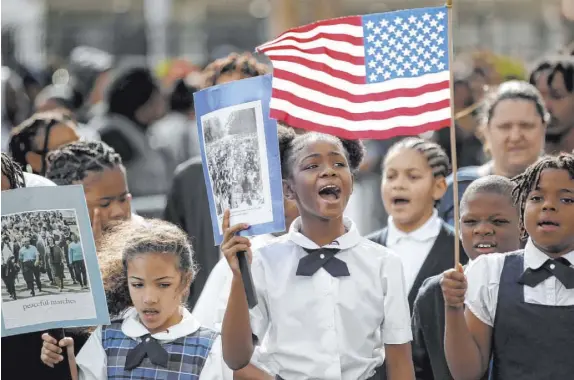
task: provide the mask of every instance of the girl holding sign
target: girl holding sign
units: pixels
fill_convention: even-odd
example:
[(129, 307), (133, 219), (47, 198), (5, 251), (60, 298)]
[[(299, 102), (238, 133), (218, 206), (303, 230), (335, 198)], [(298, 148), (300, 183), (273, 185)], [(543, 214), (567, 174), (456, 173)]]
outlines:
[(77, 356), (73, 355), (73, 338), (65, 338), (59, 342), (47, 334), (43, 336), (44, 341), (41, 358), (45, 364), (51, 366), (62, 361), (62, 348), (67, 348), (71, 367), (73, 380), (105, 380), (137, 378), (143, 380), (177, 378), (208, 380), (232, 379), (232, 374), (223, 361), (221, 353), (221, 339), (218, 333), (202, 326), (183, 305), (189, 293), (189, 287), (196, 273), (192, 248), (185, 233), (175, 226), (165, 222), (152, 220), (141, 223), (125, 223), (106, 236), (101, 249), (101, 268), (111, 314), (120, 316), (108, 326), (100, 326), (92, 334)]
[(253, 352), (253, 333), (263, 344), (258, 361), (267, 367), (277, 378), (296, 379), (323, 378), (380, 379), (383, 359), (386, 355), (388, 379), (415, 379), (409, 342), (412, 338), (407, 298), (400, 259), (389, 250), (360, 236), (354, 223), (342, 216), (353, 188), (353, 171), (357, 169), (365, 151), (359, 142), (343, 140), (328, 135), (313, 133), (296, 136), (293, 131), (285, 131), (279, 137), (285, 196), (296, 202), (301, 216), (292, 223), (289, 233), (258, 250), (251, 268), (259, 304), (249, 311), (236, 252), (245, 251), (251, 256), (249, 239), (235, 234), (250, 227), (241, 223), (230, 228), (228, 211), (223, 220), (224, 240), (221, 248), (233, 272), (232, 287), (222, 327), (223, 353), (226, 362), (233, 369), (238, 370), (248, 365)]

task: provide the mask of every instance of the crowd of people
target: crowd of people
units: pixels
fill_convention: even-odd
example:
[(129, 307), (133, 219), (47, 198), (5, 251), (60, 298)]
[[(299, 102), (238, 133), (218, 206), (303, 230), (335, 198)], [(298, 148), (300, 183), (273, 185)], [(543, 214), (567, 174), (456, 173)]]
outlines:
[[(2, 279), (9, 297), (14, 300), (22, 297), (17, 291), (18, 273), (22, 273), (23, 279), (30, 296), (35, 296), (37, 291), (41, 294), (51, 287), (58, 289), (61, 293), (66, 290), (80, 290), (89, 288), (83, 256), (83, 250), (78, 237), (79, 232), (75, 215), (65, 216), (69, 211), (38, 211), (2, 216)], [(65, 282), (66, 274), (71, 278)]]
[[(67, 379), (170, 378), (170, 374), (206, 379), (528, 379), (567, 379), (574, 373), (570, 350), (574, 332), (574, 234), (572, 213), (574, 181), (574, 56), (567, 50), (541, 58), (527, 77), (497, 75), (484, 55), (477, 58), (470, 75), (454, 80), (457, 140), (461, 259), (455, 264), (455, 212), (448, 129), (415, 137), (360, 142), (283, 126), (278, 128), (284, 196), (286, 232), (249, 238), (237, 235), (249, 225), (230, 226), (228, 208), (261, 201), (249, 194), (261, 194), (262, 182), (255, 136), (227, 136), (212, 142), (207, 155), (219, 213), (223, 215), (224, 242), (215, 248), (201, 160), (195, 157), (198, 138), (193, 115), (193, 92), (198, 89), (264, 74), (270, 69), (248, 54), (234, 54), (207, 65), (191, 83), (188, 75), (172, 84), (169, 104), (151, 68), (108, 60), (105, 66), (88, 63), (93, 54), (101, 64), (103, 52), (89, 50), (78, 64), (71, 55), (68, 69), (80, 84), (50, 84), (34, 99), (21, 87), (15, 71), (4, 77), (2, 191), (33, 186), (83, 184), (112, 323), (86, 331), (71, 331), (60, 341), (53, 332), (21, 334), (3, 339), (3, 371), (26, 378)], [(62, 290), (67, 273), (83, 287), (88, 285), (77, 236), (60, 212), (48, 211), (2, 217), (2, 278), (9, 295), (16, 300), (15, 284), (20, 270), (31, 296), (42, 289), (41, 273)], [(135, 216), (131, 196), (167, 194), (164, 222)], [(245, 251), (252, 260), (251, 269), (258, 305), (248, 309), (237, 254)], [(23, 369), (19, 359), (40, 356)], [(90, 70), (89, 80), (78, 73)]]
[(244, 135), (228, 135), (216, 141), (206, 145), (206, 155), (215, 201), (217, 215), (223, 215), (224, 210), (253, 207), (263, 204), (264, 200), (258, 138), (256, 134), (248, 134)]

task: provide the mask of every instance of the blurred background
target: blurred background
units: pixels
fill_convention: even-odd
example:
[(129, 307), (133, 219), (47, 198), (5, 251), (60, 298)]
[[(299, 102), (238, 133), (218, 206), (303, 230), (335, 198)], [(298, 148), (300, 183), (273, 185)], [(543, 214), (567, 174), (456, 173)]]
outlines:
[[(183, 57), (200, 66), (216, 58), (222, 57), (233, 51), (252, 51), (256, 45), (276, 35), (287, 28), (331, 17), (378, 12), (415, 7), (440, 5), (440, 1), (416, 0), (151, 0), (2, 0), (2, 59), (5, 64), (14, 59), (36, 70), (42, 70), (65, 61), (74, 47), (85, 44), (106, 51), (117, 57), (132, 56), (145, 57), (155, 66), (172, 57)], [(528, 61), (545, 53), (540, 49), (554, 50), (571, 40), (574, 34), (574, 2), (570, 0), (455, 0), (455, 47), (457, 53), (483, 49)]]
[[(4, 150), (12, 127), (18, 125), (33, 112), (51, 108), (48, 99), (65, 99), (66, 106), (84, 124), (103, 112), (97, 110), (104, 97), (108, 70), (123, 60), (137, 59), (144, 62), (159, 81), (162, 95), (183, 104), (175, 112), (175, 117), (186, 116), (179, 123), (180, 132), (174, 133), (176, 121), (157, 110), (145, 123), (146, 127), (160, 120), (159, 125), (146, 133), (152, 144), (162, 141), (171, 156), (165, 170), (169, 175), (160, 181), (163, 185), (152, 189), (143, 189), (148, 183), (147, 174), (128, 171), (128, 178), (141, 183), (130, 183), (136, 212), (150, 216), (162, 216), (166, 205), (166, 195), (176, 166), (198, 153), (191, 148), (182, 153), (173, 148), (176, 139), (193, 139), (195, 124), (191, 92), (204, 87), (201, 83), (210, 71), (206, 65), (233, 52), (252, 52), (257, 45), (275, 37), (286, 29), (323, 19), (419, 7), (441, 5), (439, 0), (1, 0), (2, 34), (2, 84), (10, 83), (10, 78), (17, 77), (24, 89), (11, 92), (10, 102), (3, 109), (2, 136)], [(454, 0), (454, 17), (455, 77), (468, 87), (455, 87), (455, 111), (464, 110), (479, 102), (487, 88), (509, 79), (527, 80), (529, 70), (538, 59), (561, 50), (571, 54), (574, 37), (574, 0)], [(369, 157), (361, 172), (366, 192), (356, 191), (355, 199), (362, 199), (361, 207), (349, 207), (361, 215), (368, 211), (374, 220), (366, 222), (362, 232), (367, 233), (387, 220), (379, 198), (380, 162), (387, 145), (392, 142), (367, 143)], [(475, 128), (472, 116), (457, 118), (458, 125), (472, 132)], [(98, 128), (92, 122), (82, 133), (89, 138)], [(173, 86), (184, 77), (190, 86)], [(475, 165), (483, 162), (483, 158), (460, 164)], [(96, 110), (83, 115), (81, 111), (89, 106)], [(194, 82), (193, 73), (202, 77)], [(121, 142), (113, 147), (117, 150), (123, 146)], [(447, 137), (444, 149), (450, 149)], [(47, 86), (46, 94), (37, 97)], [(19, 94), (24, 94), (26, 99), (19, 99)], [(134, 95), (120, 95), (124, 99)]]

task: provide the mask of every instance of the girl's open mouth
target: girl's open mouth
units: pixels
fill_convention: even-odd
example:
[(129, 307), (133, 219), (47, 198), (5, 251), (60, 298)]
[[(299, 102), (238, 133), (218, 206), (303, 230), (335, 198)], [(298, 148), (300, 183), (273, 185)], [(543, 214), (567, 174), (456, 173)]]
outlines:
[(549, 220), (543, 220), (538, 223), (538, 227), (544, 231), (549, 232), (558, 230), (560, 226), (561, 225), (557, 222)]
[(320, 198), (330, 201), (335, 201), (339, 199), (340, 198), (341, 190), (338, 186), (334, 185), (325, 185), (327, 186), (323, 186), (319, 191)]

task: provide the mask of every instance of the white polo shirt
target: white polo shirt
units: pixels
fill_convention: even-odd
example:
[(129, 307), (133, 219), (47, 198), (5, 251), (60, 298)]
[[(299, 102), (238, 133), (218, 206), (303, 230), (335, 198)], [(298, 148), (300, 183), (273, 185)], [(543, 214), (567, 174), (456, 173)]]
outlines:
[(290, 380), (316, 379), (333, 380), (361, 380), (369, 378), (384, 361), (384, 344), (407, 344), (412, 338), (409, 309), (401, 260), (388, 249), (360, 236), (356, 227), (350, 219), (345, 218), (344, 222), (348, 232), (326, 247), (342, 249), (336, 256), (347, 264), (351, 276), (335, 278), (322, 268), (312, 276), (308, 277), (295, 275), (299, 260), (307, 254), (302, 248), (314, 249), (321, 248), (300, 233), (301, 219), (297, 218), (293, 223), (288, 234), (275, 240), (259, 250), (252, 263), (252, 274), (259, 302), (250, 312), (252, 329), (262, 342), (257, 360), (274, 374)]

